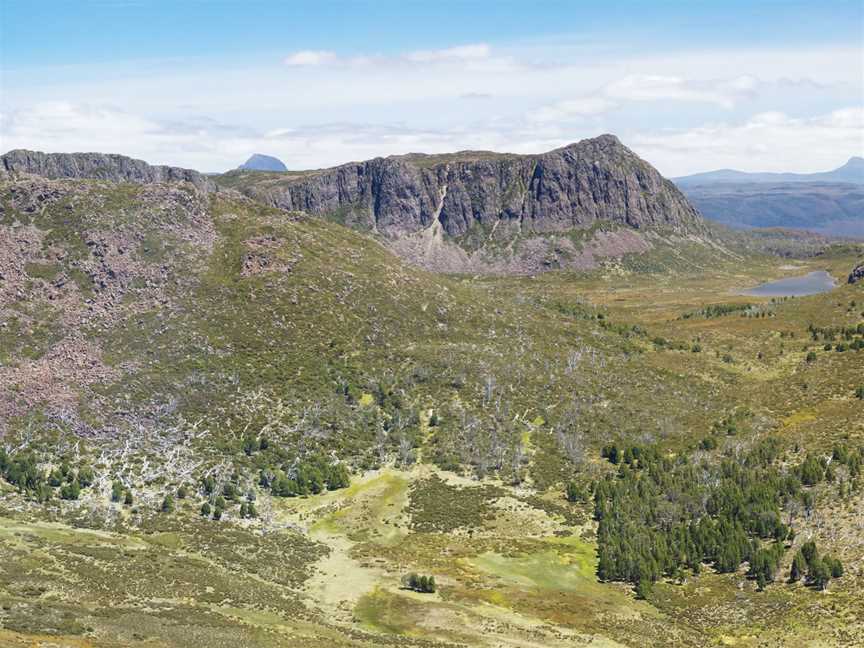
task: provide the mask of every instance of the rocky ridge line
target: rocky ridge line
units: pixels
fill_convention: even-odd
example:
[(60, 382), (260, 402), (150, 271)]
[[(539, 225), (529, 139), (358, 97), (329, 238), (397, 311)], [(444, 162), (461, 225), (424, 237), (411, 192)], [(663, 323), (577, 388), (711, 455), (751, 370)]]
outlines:
[(130, 182), (148, 184), (167, 182), (188, 182), (204, 192), (216, 191), (217, 187), (213, 181), (197, 171), (176, 167), (160, 165), (151, 165), (141, 160), (115, 154), (89, 153), (47, 153), (18, 149), (0, 156), (0, 177), (22, 174), (36, 175), (50, 179), (73, 178), (80, 178)]

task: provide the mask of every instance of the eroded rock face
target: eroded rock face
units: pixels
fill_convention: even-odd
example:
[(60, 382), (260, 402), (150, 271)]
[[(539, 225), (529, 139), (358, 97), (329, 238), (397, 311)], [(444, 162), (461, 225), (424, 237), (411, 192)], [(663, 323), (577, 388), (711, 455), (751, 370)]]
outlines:
[(860, 281), (864, 280), (864, 263), (861, 263), (853, 269), (848, 278), (848, 284), (854, 284)]
[(382, 158), (350, 164), (265, 185), (251, 184), (242, 189), (249, 195), (279, 207), (323, 215), (335, 215), (349, 225), (374, 230), (393, 239), (431, 226), (436, 214), (447, 236), (460, 237), (476, 226), (493, 227), (499, 224), (516, 224), (522, 233), (548, 233), (587, 228), (602, 220), (639, 229), (652, 226), (667, 227), (683, 232), (703, 231), (702, 218), (675, 186), (611, 135), (604, 135), (537, 156), (491, 155), (468, 161), (461, 157), (429, 163), (417, 155)]
[(204, 191), (213, 191), (217, 187), (213, 181), (196, 171), (170, 166), (152, 166), (143, 161), (120, 155), (95, 153), (46, 153), (17, 149), (0, 156), (0, 177), (17, 174), (32, 174), (51, 179), (74, 178), (85, 178), (148, 184), (164, 182), (188, 182)]

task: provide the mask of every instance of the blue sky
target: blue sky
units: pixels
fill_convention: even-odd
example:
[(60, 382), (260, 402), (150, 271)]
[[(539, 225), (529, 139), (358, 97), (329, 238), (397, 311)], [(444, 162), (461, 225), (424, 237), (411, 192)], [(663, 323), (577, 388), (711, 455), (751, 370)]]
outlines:
[(209, 171), (234, 167), (255, 151), (279, 156), (292, 168), (323, 166), (366, 157), (420, 150), (433, 152), (475, 147), (534, 153), (608, 130), (670, 176), (722, 167), (807, 171), (832, 168), (863, 149), (864, 10), (861, 2), (449, 2), (153, 2), (129, 0), (50, 2), (0, 1), (0, 149), (105, 150)]

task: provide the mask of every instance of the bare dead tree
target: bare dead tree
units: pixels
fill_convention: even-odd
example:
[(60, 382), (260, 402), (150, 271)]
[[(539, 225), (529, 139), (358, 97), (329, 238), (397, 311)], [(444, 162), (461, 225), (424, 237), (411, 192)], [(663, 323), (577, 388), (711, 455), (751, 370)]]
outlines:
[(399, 465), (406, 466), (413, 464), (415, 459), (413, 445), (406, 435), (401, 435), (398, 450), (398, 457)]
[(489, 374), (484, 378), (483, 389), (483, 400), (485, 404), (490, 403), (492, 399), (495, 392), (496, 382), (495, 377)]

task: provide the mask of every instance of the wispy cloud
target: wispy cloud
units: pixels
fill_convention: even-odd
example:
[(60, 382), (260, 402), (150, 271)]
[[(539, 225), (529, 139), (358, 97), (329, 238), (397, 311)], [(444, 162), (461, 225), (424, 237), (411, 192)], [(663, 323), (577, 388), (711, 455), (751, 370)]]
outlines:
[[(864, 107), (847, 107), (809, 118), (797, 118), (778, 111), (759, 113), (740, 123), (719, 123), (681, 130), (667, 130), (635, 135), (631, 143), (633, 147), (649, 159), (670, 170), (674, 175), (729, 167), (747, 171), (810, 171), (831, 169), (852, 155), (864, 155)], [(693, 169), (693, 157), (699, 160), (700, 169)]]
[(373, 64), (383, 68), (396, 64), (424, 64), (422, 65), (473, 62), (486, 60), (491, 57), (491, 49), (489, 45), (484, 43), (477, 43), (438, 49), (408, 51), (400, 55), (393, 55), (389, 56), (370, 54), (347, 56), (340, 56), (329, 50), (301, 50), (290, 54), (282, 60), (286, 66), (295, 67), (329, 65), (348, 66), (369, 65)]
[(529, 112), (527, 116), (530, 120), (538, 122), (552, 122), (602, 114), (620, 107), (625, 103), (664, 101), (711, 104), (730, 111), (740, 99), (754, 97), (761, 83), (756, 77), (744, 75), (729, 79), (713, 80), (689, 80), (675, 76), (653, 75), (628, 75), (603, 86), (594, 93), (556, 102)]
[(315, 66), (334, 62), (338, 59), (335, 53), (331, 51), (321, 50), (301, 50), (291, 54), (284, 59), (283, 63), (288, 66)]
[[(439, 48), (378, 54), (370, 51), (347, 54), (328, 49), (299, 50), (261, 66), (242, 61), (211, 67), (205, 62), (179, 66), (174, 61), (143, 70), (109, 65), (8, 72), (0, 105), (0, 149), (23, 147), (53, 151), (98, 150), (130, 154), (153, 162), (185, 165), (208, 171), (232, 168), (254, 152), (277, 154), (292, 168), (328, 166), (349, 160), (405, 152), (487, 148), (517, 152), (538, 152), (603, 132), (613, 132), (664, 172), (677, 175), (718, 166), (766, 166), (767, 154), (756, 155), (746, 132), (760, 133), (754, 140), (768, 148), (772, 136), (783, 156), (774, 161), (793, 170), (815, 170), (841, 161), (857, 143), (843, 123), (845, 107), (859, 104), (862, 88), (859, 48), (826, 45), (808, 50), (696, 51), (683, 56), (661, 51), (635, 58), (619, 53), (592, 54), (591, 48), (563, 49), (557, 44), (493, 45), (478, 42)], [(803, 136), (828, 114), (833, 115), (822, 127), (831, 131), (823, 140)]]
[(407, 53), (404, 58), (410, 61), (422, 63), (430, 63), (446, 61), (465, 61), (483, 59), (488, 58), (491, 53), (491, 49), (489, 45), (484, 43), (477, 43), (440, 49), (426, 50), (419, 50)]
[(527, 117), (530, 121), (542, 123), (552, 123), (571, 119), (575, 117), (583, 117), (603, 114), (617, 107), (618, 103), (602, 96), (586, 96), (557, 102), (528, 112)]
[(688, 80), (680, 77), (657, 75), (631, 75), (609, 84), (605, 89), (605, 93), (608, 97), (624, 101), (647, 101), (668, 100), (715, 104), (727, 109), (733, 108), (737, 100), (744, 96), (752, 96), (760, 82), (753, 77), (745, 75), (723, 80)]
[[(57, 151), (98, 151), (126, 154), (155, 163), (167, 163), (211, 171), (233, 168), (254, 152), (277, 155), (291, 168), (316, 168), (378, 156), (420, 151), (436, 153), (465, 149), (485, 149), (535, 154), (608, 130), (598, 123), (576, 128), (565, 124), (491, 119), (484, 123), (453, 127), (423, 127), (353, 122), (314, 123), (261, 130), (204, 118), (166, 121), (106, 107), (54, 101), (0, 117), (0, 133), (4, 147)], [(777, 111), (758, 113), (743, 121), (718, 123), (687, 129), (652, 129), (623, 136), (625, 143), (669, 176), (722, 167), (735, 167), (747, 170), (809, 171), (832, 168), (850, 156), (864, 154), (864, 107), (847, 107), (810, 118), (796, 118)]]

